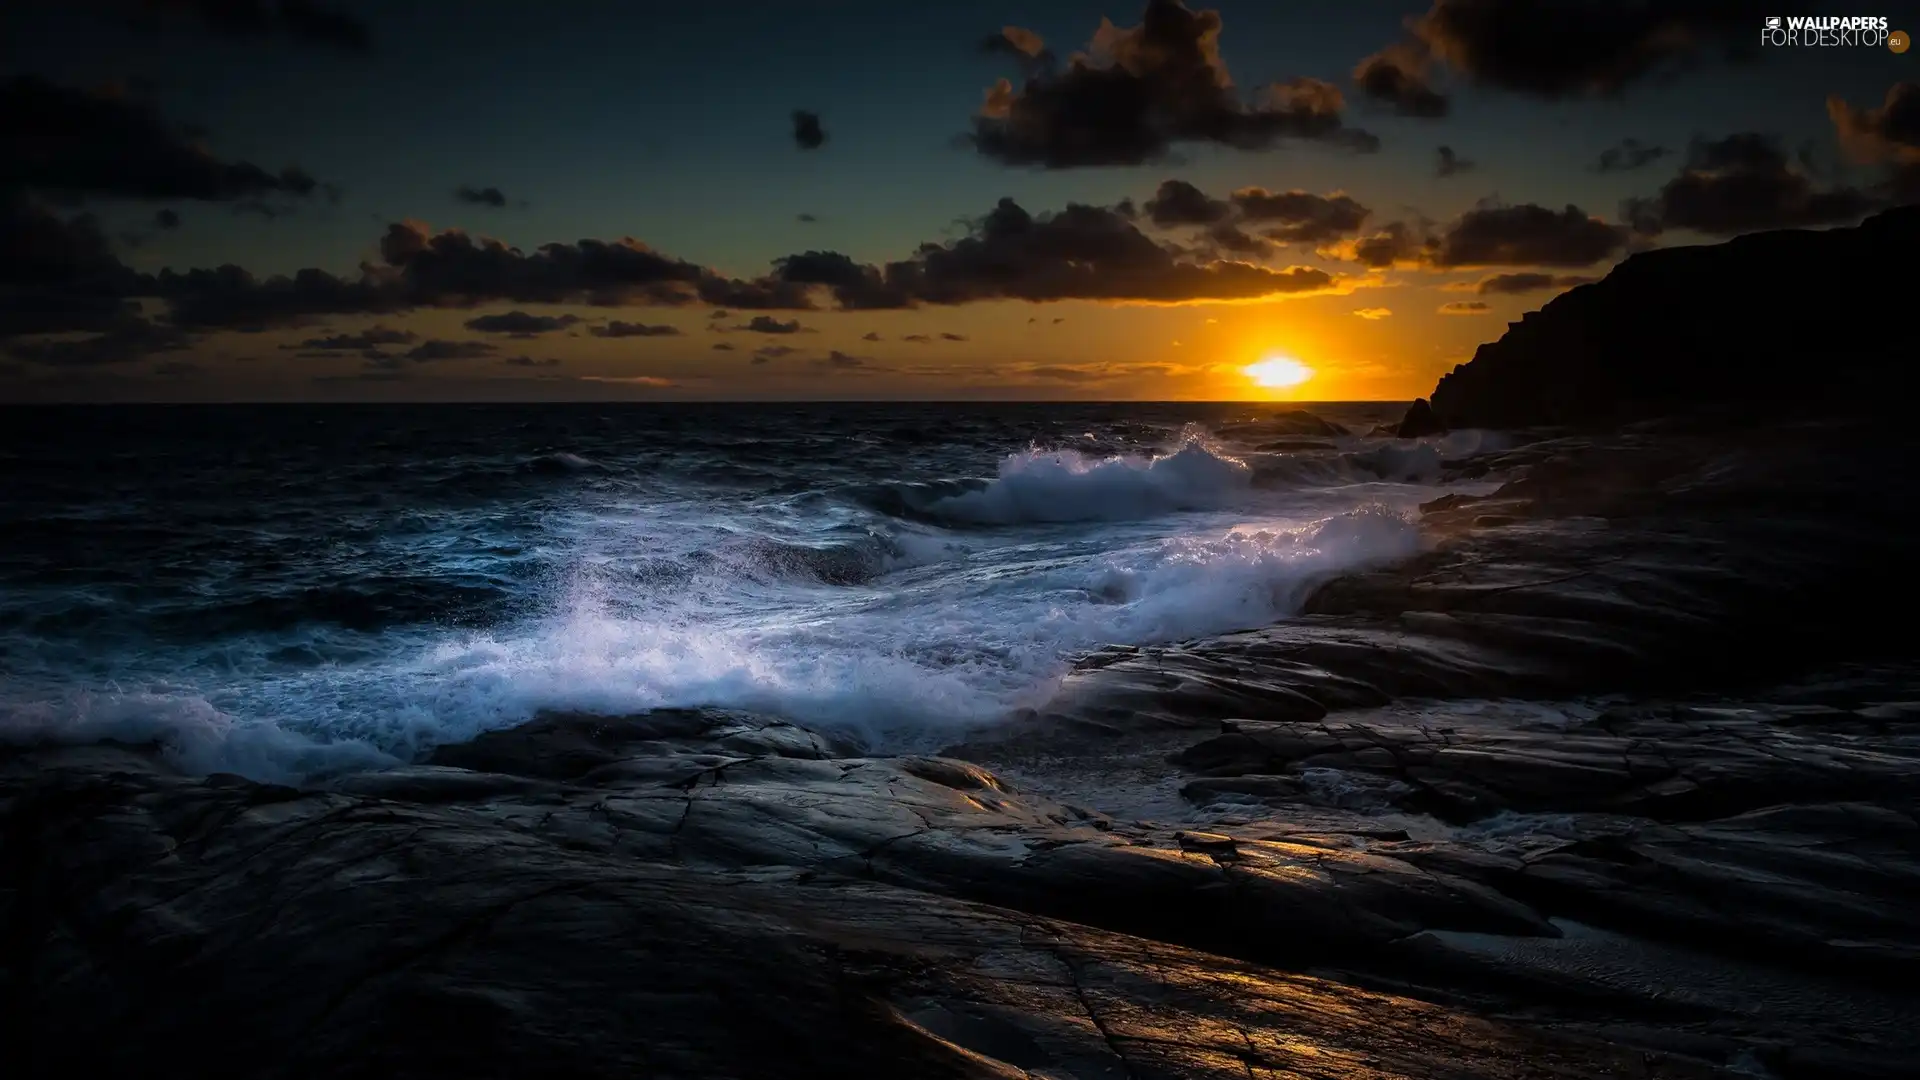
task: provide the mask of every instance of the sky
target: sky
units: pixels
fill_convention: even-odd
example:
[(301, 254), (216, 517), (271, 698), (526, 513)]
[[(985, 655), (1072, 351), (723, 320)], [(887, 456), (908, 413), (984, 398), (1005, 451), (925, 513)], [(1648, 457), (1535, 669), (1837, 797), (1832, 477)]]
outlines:
[(1723, 1), (1475, 0), (873, 2), (534, 3), (411, 0), (18, 0), (0, 9), (0, 401), (1079, 400), (1410, 400), (1526, 313), (1645, 248), (1704, 243), (1759, 229), (1843, 226), (1920, 195), (1920, 53), (1895, 50), (1920, 10), (1804, 3), (1779, 15), (1866, 17), (1867, 26), (1825, 43), (1764, 43), (1767, 7)]

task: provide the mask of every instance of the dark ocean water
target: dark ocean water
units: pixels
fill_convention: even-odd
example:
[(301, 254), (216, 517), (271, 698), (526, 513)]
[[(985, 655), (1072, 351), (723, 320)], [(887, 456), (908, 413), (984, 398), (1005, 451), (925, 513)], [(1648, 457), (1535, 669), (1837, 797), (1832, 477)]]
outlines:
[[(1484, 448), (1474, 432), (1422, 443), (1350, 434), (1303, 445), (1283, 405), (1046, 405), (693, 405), (81, 407), (5, 410), (0, 443), (0, 734), (78, 738), (163, 734), (187, 766), (271, 776), (395, 760), (557, 707), (628, 711), (670, 705), (725, 705), (769, 711), (887, 745), (930, 745), (1044, 699), (1076, 654), (1099, 647), (1200, 637), (1286, 618), (1313, 584), (1343, 570), (1408, 557), (1421, 542), (1406, 512), (1435, 494), (1440, 463)], [(1400, 412), (1395, 404), (1308, 406), (1316, 415), (1363, 433)]]

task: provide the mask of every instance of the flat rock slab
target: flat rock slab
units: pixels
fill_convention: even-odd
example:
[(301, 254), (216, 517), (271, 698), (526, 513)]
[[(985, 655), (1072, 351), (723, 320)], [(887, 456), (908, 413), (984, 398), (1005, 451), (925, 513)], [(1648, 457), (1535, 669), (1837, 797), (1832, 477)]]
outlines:
[[(430, 799), (408, 802), (399, 790), (302, 792), (227, 778), (189, 779), (156, 767), (145, 754), (10, 759), (4, 773), (0, 891), (6, 936), (4, 1023), (12, 1076), (189, 1072), (199, 1076), (1116, 1077), (1324, 1076), (1471, 1080), (1709, 1076), (1706, 1067), (1592, 1039), (1545, 1032), (1024, 912), (789, 865), (715, 872), (571, 842), (571, 829), (549, 835), (504, 811), (529, 799), (526, 789), (434, 769), (415, 777)], [(565, 812), (549, 790), (523, 805)]]

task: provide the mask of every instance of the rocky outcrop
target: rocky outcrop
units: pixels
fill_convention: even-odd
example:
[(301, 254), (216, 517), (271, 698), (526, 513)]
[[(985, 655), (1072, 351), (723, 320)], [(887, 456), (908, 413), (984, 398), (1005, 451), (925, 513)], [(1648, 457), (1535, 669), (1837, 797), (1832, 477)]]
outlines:
[(1761, 411), (1767, 419), (1794, 412), (1905, 407), (1915, 387), (1911, 257), (1920, 247), (1920, 206), (1885, 211), (1856, 227), (1817, 231), (1779, 231), (1741, 236), (1721, 244), (1653, 250), (1633, 255), (1601, 280), (1569, 290), (1528, 315), (1440, 380), (1430, 398), (1433, 413), (1447, 427), (1512, 428), (1549, 425), (1607, 425), (1695, 410)]

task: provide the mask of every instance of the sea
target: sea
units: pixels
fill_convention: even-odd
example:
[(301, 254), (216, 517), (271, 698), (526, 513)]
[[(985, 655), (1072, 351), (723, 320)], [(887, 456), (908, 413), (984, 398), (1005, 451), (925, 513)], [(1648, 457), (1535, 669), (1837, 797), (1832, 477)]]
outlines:
[(0, 412), (0, 740), (159, 740), (182, 768), (282, 781), (394, 764), (553, 709), (628, 714), (662, 707), (727, 707), (783, 717), (881, 751), (930, 751), (1044, 704), (1078, 657), (1107, 646), (1185, 641), (1287, 620), (1321, 581), (1419, 553), (1418, 505), (1447, 491), (1487, 491), (1487, 482), (1442, 485), (1443, 465), (1499, 448), (1489, 432), (1407, 441), (1375, 433), (1405, 406), (1377, 403), (296, 405), (33, 407)]

